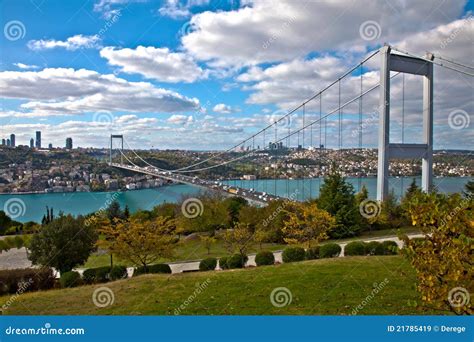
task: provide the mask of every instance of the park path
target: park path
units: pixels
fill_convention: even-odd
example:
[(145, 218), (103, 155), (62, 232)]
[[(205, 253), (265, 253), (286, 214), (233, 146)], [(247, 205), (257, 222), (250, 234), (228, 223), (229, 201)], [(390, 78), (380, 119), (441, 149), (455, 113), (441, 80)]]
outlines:
[[(18, 249), (12, 249), (6, 252), (0, 253), (0, 270), (4, 269), (25, 268), (32, 267), (31, 262), (27, 259), (25, 247)], [(187, 272), (198, 271), (200, 260), (192, 260), (190, 261), (185, 261), (171, 262), (167, 263), (170, 267), (173, 274)], [(357, 240), (366, 242), (375, 241), (381, 242), (386, 241), (395, 241), (400, 248), (403, 247), (403, 242), (396, 236), (388, 236), (390, 237), (371, 238), (367, 239)], [(256, 266), (255, 261), (255, 253), (253, 253), (248, 255), (248, 261), (246, 266)], [(275, 261), (282, 263), (282, 251), (274, 251)], [(342, 247), (342, 251), (339, 257), (344, 257), (344, 248), (350, 241), (338, 243)], [(411, 238), (423, 237), (423, 234), (409, 234), (408, 236)], [(132, 276), (134, 267), (127, 267), (128, 276)], [(81, 275), (84, 269), (76, 269)]]

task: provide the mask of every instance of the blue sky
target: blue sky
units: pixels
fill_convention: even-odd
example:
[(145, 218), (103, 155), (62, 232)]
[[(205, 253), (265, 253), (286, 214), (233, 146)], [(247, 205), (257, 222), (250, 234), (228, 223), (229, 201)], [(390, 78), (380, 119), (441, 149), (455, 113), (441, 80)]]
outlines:
[[(464, 62), (471, 61), (474, 26), (471, 14), (473, 2), (461, 1), (390, 1), (347, 2), (282, 1), (134, 0), (91, 0), (87, 1), (3, 0), (1, 4), (1, 24), (4, 30), (1, 36), (0, 85), (2, 99), (0, 111), (1, 138), (15, 132), (19, 144), (27, 144), (36, 130), (42, 130), (44, 143), (62, 146), (66, 137), (72, 136), (76, 146), (107, 146), (109, 133), (123, 133), (134, 148), (222, 149), (230, 146), (263, 127), (329, 83), (373, 50), (387, 42), (420, 55), (428, 51)], [(435, 142), (437, 148), (472, 148), (474, 141), (472, 115), (473, 103), (472, 78), (436, 69)], [(407, 77), (405, 96), (405, 121), (409, 127), (405, 135), (410, 142), (419, 142), (421, 90), (419, 79)], [(377, 125), (374, 121), (378, 92), (364, 97), (364, 146), (375, 147)], [(392, 128), (395, 140), (400, 138), (401, 108), (400, 103), (401, 81), (394, 80), (392, 94), (393, 101)], [(345, 147), (357, 146), (352, 132), (356, 129), (358, 109), (347, 107), (344, 118)], [(363, 70), (366, 87), (377, 82), (378, 59), (369, 62)], [(358, 74), (354, 73), (343, 86), (347, 98), (357, 93)], [(337, 105), (335, 89), (324, 100), (323, 114)], [(329, 136), (333, 137), (338, 128), (335, 117), (329, 121)], [(309, 118), (317, 118), (319, 105), (307, 109)], [(371, 23), (375, 36), (367, 37), (362, 29)], [(294, 116), (291, 125), (300, 126), (301, 117)], [(453, 127), (453, 119), (461, 120), (460, 127)], [(336, 138), (326, 145), (336, 147)]]

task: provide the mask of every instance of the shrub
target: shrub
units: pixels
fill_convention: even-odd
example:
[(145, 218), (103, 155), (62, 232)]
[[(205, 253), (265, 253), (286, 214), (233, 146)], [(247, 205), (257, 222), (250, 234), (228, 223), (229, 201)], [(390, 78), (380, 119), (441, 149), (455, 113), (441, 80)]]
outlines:
[(124, 266), (114, 266), (110, 269), (109, 278), (111, 280), (117, 280), (127, 278), (128, 274), (127, 272), (127, 268)]
[(344, 249), (344, 255), (349, 256), (357, 256), (366, 255), (366, 247), (364, 243), (360, 241), (354, 241), (347, 244)]
[(248, 259), (249, 258), (245, 255), (238, 254), (234, 254), (227, 259), (227, 265), (229, 269), (242, 268), (244, 267)]
[(211, 271), (215, 269), (217, 265), (217, 259), (215, 258), (209, 258), (202, 260), (199, 265), (200, 272), (201, 271)]
[(367, 243), (366, 244), (366, 253), (369, 255), (384, 255), (385, 251), (384, 247), (381, 242), (376, 241), (372, 241)]
[(224, 269), (228, 269), (229, 268), (227, 264), (228, 257), (221, 257), (219, 260), (219, 267), (224, 270)]
[(11, 294), (50, 289), (54, 287), (55, 279), (52, 269), (46, 268), (33, 269), (29, 268), (30, 269), (20, 269), (0, 270), (0, 295), (7, 294)]
[(151, 273), (156, 273), (171, 274), (172, 272), (170, 266), (167, 264), (156, 264), (148, 266), (148, 272)]
[(275, 258), (273, 252), (269, 251), (262, 251), (258, 253), (257, 253), (255, 257), (255, 262), (257, 266), (268, 265), (273, 265), (275, 261)]
[(148, 265), (146, 270), (144, 266), (136, 267), (132, 275), (134, 276), (151, 273), (153, 274), (160, 273), (170, 274), (171, 273), (171, 269), (169, 265), (165, 264), (157, 264), (153, 265)]
[(93, 268), (89, 269), (84, 270), (82, 277), (85, 284), (91, 284), (95, 282), (95, 278), (96, 270)]
[(109, 276), (110, 270), (111, 270), (109, 266), (104, 266), (106, 267), (101, 267), (95, 268), (95, 282), (98, 283), (103, 283), (108, 281), (109, 280)]
[(305, 256), (306, 260), (310, 260), (319, 259), (320, 255), (319, 256), (320, 251), (320, 247), (319, 246), (315, 246), (317, 247), (308, 248), (305, 253)]
[(341, 248), (337, 243), (329, 243), (320, 246), (320, 258), (328, 258), (337, 257), (340, 253), (342, 249)]
[(303, 261), (305, 258), (305, 251), (303, 248), (299, 247), (289, 247), (284, 250), (282, 254), (282, 258), (283, 262), (287, 263), (292, 262)]
[(102, 283), (106, 282), (110, 280), (110, 275), (111, 269), (108, 265), (103, 267), (94, 268), (86, 269), (83, 273), (82, 278), (84, 282), (84, 283), (89, 284), (98, 283)]
[(61, 274), (60, 279), (60, 283), (62, 288), (66, 288), (75, 287), (81, 285), (81, 277), (79, 273), (75, 271), (69, 271)]
[(383, 241), (382, 243), (384, 250), (384, 255), (396, 255), (398, 252), (398, 246), (396, 242), (388, 240), (389, 241)]

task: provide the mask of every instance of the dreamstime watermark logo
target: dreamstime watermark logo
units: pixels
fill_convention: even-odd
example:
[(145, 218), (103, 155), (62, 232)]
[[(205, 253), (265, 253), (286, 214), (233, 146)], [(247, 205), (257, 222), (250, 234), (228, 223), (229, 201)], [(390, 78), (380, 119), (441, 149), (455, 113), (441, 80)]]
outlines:
[(448, 300), (450, 304), (453, 308), (460, 308), (460, 307), (468, 305), (470, 301), (470, 296), (469, 292), (466, 288), (460, 287), (456, 287), (452, 289), (451, 289), (448, 294)]
[(269, 48), (272, 44), (282, 36), (284, 32), (288, 29), (295, 19), (296, 18), (289, 18), (288, 20), (284, 21), (280, 27), (276, 30), (276, 32), (271, 35), (267, 40), (263, 42), (262, 46), (263, 50)]
[(292, 294), (290, 290), (288, 288), (284, 287), (278, 287), (274, 289), (273, 290), (270, 295), (270, 301), (273, 306), (280, 308), (287, 306), (287, 305), (291, 304), (292, 300)]
[(287, 112), (283, 110), (278, 110), (274, 112), (273, 112), (270, 117), (270, 123), (275, 124), (277, 128), (290, 128), (292, 125), (292, 120), (291, 115), (287, 115), (286, 116)]
[(382, 282), (373, 284), (373, 288), (370, 294), (366, 296), (362, 302), (356, 307), (352, 310), (352, 315), (357, 315), (359, 311), (360, 311), (373, 300), (373, 299), (389, 282), (389, 281), (386, 277)]
[(461, 201), (460, 205), (455, 207), (446, 217), (441, 220), (441, 224), (440, 227), (444, 227), (447, 223), (455, 218), (460, 212), (465, 210), (469, 205), (471, 203), (472, 197), (474, 195), (469, 194), (468, 196)]
[(102, 110), (95, 113), (94, 112), (93, 118), (93, 122), (99, 123), (100, 124), (106, 127), (111, 128), (114, 123), (114, 118), (113, 114), (109, 111)]
[(279, 213), (283, 211), (285, 206), (290, 202), (295, 201), (297, 196), (299, 192), (298, 189), (294, 189), (296, 190), (280, 205), (266, 218), (263, 220), (262, 225), (265, 227), (277, 217)]
[(188, 198), (182, 203), (181, 208), (182, 214), (187, 218), (188, 218), (192, 219), (202, 215), (204, 208), (202, 201), (197, 198)]
[(362, 123), (357, 126), (357, 128), (353, 129), (351, 134), (353, 139), (354, 138), (358, 135), (362, 133), (364, 129), (368, 128), (370, 126), (374, 125), (378, 123), (379, 113), (381, 108), (380, 107), (376, 107), (370, 115), (369, 117), (364, 119)]
[(10, 297), (2, 306), (2, 310), (6, 310), (17, 300), (19, 296), (25, 292), (33, 283), (33, 279), (31, 278), (27, 280), (29, 281), (23, 281), (18, 284), (18, 288), (15, 294)]
[(470, 125), (470, 116), (466, 111), (459, 109), (457, 109), (449, 113), (448, 120), (449, 127), (456, 130), (460, 130), (466, 128)]
[(7, 200), (4, 205), (4, 211), (10, 218), (14, 219), (24, 215), (26, 212), (26, 206), (23, 200), (15, 197)]
[(469, 15), (464, 21), (460, 27), (458, 27), (450, 33), (450, 35), (441, 42), (440, 47), (442, 49), (446, 48), (448, 44), (455, 40), (459, 33), (466, 29), (466, 28), (470, 22), (471, 20), (472, 22), (473, 16), (471, 15)]
[(360, 203), (359, 207), (359, 211), (362, 216), (367, 219), (371, 219), (376, 217), (379, 215), (381, 211), (381, 207), (380, 202), (373, 200), (369, 199), (365, 199)]
[(110, 19), (106, 21), (104, 25), (99, 32), (98, 35), (102, 38), (107, 31), (119, 20), (122, 15), (121, 11), (119, 10), (117, 10), (117, 11)]
[(110, 197), (107, 193), (107, 200), (103, 203), (105, 204), (101, 206), (98, 211), (97, 211), (91, 216), (85, 220), (84, 225), (87, 227), (92, 224), (96, 222), (101, 215), (103, 215), (112, 202), (116, 200), (121, 192), (114, 192)]
[(16, 20), (12, 20), (5, 24), (4, 29), (4, 34), (6, 38), (7, 39), (11, 41), (16, 41), (25, 37), (26, 33), (26, 29), (24, 24), (20, 21)]
[(105, 287), (100, 287), (94, 290), (92, 297), (92, 300), (95, 306), (102, 308), (112, 305), (114, 303), (115, 297), (113, 292), (110, 288), (103, 286)]
[(380, 24), (377, 22), (373, 20), (369, 20), (362, 23), (359, 28), (359, 33), (362, 39), (366, 40), (367, 41), (372, 41), (376, 39), (380, 38), (382, 30)]
[(186, 21), (181, 27), (179, 31), (179, 35), (182, 36), (188, 35), (190, 33), (194, 30), (193, 24), (189, 21)]
[(182, 311), (186, 309), (186, 307), (192, 303), (197, 297), (199, 295), (208, 287), (211, 282), (211, 281), (208, 277), (204, 282), (196, 284), (195, 289), (191, 295), (177, 308), (174, 311), (174, 315), (180, 315)]

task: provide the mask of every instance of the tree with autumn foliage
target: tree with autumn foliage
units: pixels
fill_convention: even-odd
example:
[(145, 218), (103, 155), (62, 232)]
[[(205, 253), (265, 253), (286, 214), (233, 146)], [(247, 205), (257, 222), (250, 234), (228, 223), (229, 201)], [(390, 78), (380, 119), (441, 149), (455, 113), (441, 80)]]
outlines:
[(178, 241), (176, 234), (176, 225), (175, 220), (163, 216), (159, 216), (153, 219), (144, 221), (132, 218), (128, 221), (116, 219), (114, 224), (105, 225), (99, 231), (106, 236), (102, 243), (106, 245), (110, 252), (122, 259), (129, 261), (136, 265), (142, 265), (146, 270), (149, 265), (161, 258), (168, 258), (173, 255), (173, 251)]
[(303, 244), (306, 248), (311, 248), (312, 243), (318, 244), (320, 242), (327, 239), (329, 237), (328, 233), (336, 226), (336, 221), (334, 217), (326, 211), (320, 208), (314, 203), (305, 203), (295, 202), (285, 208), (286, 217), (282, 231), (283, 231), (285, 243), (294, 244)]
[(470, 296), (474, 289), (473, 259), (474, 233), (474, 212), (468, 199), (462, 197), (458, 194), (448, 195), (433, 193), (428, 194), (419, 192), (413, 194), (406, 206), (413, 225), (419, 227), (426, 236), (422, 239), (410, 239), (406, 236), (402, 236), (406, 246), (402, 251), (409, 259), (417, 272), (417, 287), (422, 297), (422, 301), (432, 307), (443, 310), (450, 310), (457, 314), (473, 314), (474, 310)]
[(224, 235), (224, 243), (227, 250), (231, 253), (237, 252), (243, 256), (244, 256), (253, 243), (253, 235), (248, 224), (238, 222), (234, 228), (226, 231)]

